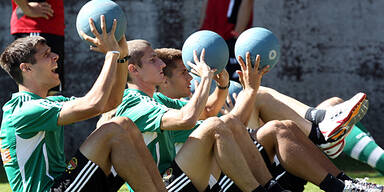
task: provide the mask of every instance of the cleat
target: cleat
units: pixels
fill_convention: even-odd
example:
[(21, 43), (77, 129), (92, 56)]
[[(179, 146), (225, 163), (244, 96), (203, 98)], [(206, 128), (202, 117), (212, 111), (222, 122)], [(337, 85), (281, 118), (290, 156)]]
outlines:
[(350, 180), (346, 180), (345, 182), (345, 186), (343, 191), (346, 192), (384, 192), (384, 186), (372, 183), (367, 182), (368, 178), (360, 179), (356, 178), (358, 179), (356, 179), (352, 181)]
[(366, 98), (366, 94), (362, 93), (359, 93), (350, 99), (344, 102), (326, 109), (326, 113), (324, 119), (318, 125), (321, 132), (323, 134), (326, 141), (331, 142), (339, 141), (344, 135), (348, 133), (355, 123), (359, 122), (365, 115), (368, 109), (368, 101)]
[[(352, 130), (352, 128), (347, 130), (349, 131), (348, 132), (342, 136), (339, 140), (333, 142), (329, 142), (324, 144), (319, 145), (319, 146), (328, 157), (334, 159), (338, 157), (342, 152), (345, 146), (345, 137), (347, 137)], [(351, 125), (352, 127), (354, 126), (352, 125)]]

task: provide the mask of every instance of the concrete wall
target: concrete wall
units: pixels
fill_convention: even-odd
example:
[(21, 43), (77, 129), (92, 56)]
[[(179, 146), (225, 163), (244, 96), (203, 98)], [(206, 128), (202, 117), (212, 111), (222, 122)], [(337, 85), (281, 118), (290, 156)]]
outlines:
[[(254, 25), (268, 28), (276, 34), (280, 40), (282, 53), (281, 59), (278, 65), (263, 78), (263, 85), (274, 88), (285, 94), (292, 96), (312, 106), (331, 96), (338, 96), (346, 100), (359, 91), (367, 92), (370, 102), (370, 110), (362, 122), (366, 125), (380, 144), (384, 146), (384, 131), (381, 127), (384, 105), (384, 101), (380, 100), (384, 96), (383, 65), (384, 37), (382, 33), (384, 29), (383, 10), (384, 2), (371, 0), (363, 1), (350, 1), (344, 0), (338, 1), (326, 0), (322, 1), (292, 0), (279, 1), (255, 0), (254, 9)], [(181, 48), (183, 41), (198, 28), (201, 1), (191, 0), (137, 0), (123, 1), (115, 1), (122, 6), (128, 19), (127, 34), (127, 39), (133, 39), (142, 38), (150, 41), (155, 48), (162, 47), (170, 47)], [(101, 67), (103, 55), (90, 52), (86, 44), (81, 41), (76, 32), (75, 24), (77, 12), (86, 1), (82, 0), (65, 0), (66, 26), (65, 80), (66, 84), (65, 95), (83, 96), (92, 85)], [(74, 151), (94, 128), (97, 118), (66, 127), (66, 150), (67, 155)], [(0, 4), (0, 51), (13, 40), (9, 34), (10, 2), (3, 0)], [(10, 92), (16, 91), (16, 86), (2, 70), (0, 76), (0, 105), (4, 104), (10, 97)]]

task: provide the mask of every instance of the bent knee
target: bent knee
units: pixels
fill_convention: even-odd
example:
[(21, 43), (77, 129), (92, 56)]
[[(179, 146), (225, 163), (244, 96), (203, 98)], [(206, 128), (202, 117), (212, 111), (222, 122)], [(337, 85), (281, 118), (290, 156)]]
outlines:
[(205, 124), (206, 122), (206, 126), (204, 129), (208, 130), (208, 134), (209, 134), (212, 136), (226, 134), (231, 134), (231, 132), (227, 125), (226, 124), (221, 118), (215, 117), (211, 117), (204, 121)]

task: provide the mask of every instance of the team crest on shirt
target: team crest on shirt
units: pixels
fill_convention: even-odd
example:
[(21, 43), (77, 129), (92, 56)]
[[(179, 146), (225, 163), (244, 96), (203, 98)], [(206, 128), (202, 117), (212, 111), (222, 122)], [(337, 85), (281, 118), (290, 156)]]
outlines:
[(78, 161), (77, 158), (73, 157), (68, 163), (67, 168), (67, 170), (74, 170), (77, 166)]
[(163, 182), (165, 185), (166, 186), (172, 183), (175, 177), (173, 174), (173, 168), (168, 168), (164, 173), (162, 178)]

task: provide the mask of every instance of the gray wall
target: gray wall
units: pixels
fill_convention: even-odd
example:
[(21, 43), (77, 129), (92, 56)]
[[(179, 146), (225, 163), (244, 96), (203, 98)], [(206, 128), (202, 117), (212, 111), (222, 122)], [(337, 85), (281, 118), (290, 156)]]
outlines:
[[(383, 65), (384, 38), (383, 34), (384, 26), (384, 2), (371, 0), (364, 1), (332, 0), (315, 1), (297, 0), (272, 1), (268, 0), (255, 0), (254, 9), (254, 25), (268, 28), (276, 34), (280, 40), (282, 51), (281, 59), (278, 65), (264, 77), (262, 84), (278, 90), (283, 93), (294, 97), (310, 105), (315, 105), (323, 100), (332, 96), (338, 96), (346, 100), (359, 91), (367, 92), (370, 102), (370, 110), (362, 122), (366, 125), (380, 144), (384, 146), (384, 131), (381, 127), (384, 106), (384, 102), (380, 98), (384, 96)], [(199, 20), (201, 1), (187, 0), (137, 0), (123, 1), (115, 1), (122, 6), (128, 19), (127, 34), (127, 39), (133, 39), (142, 38), (150, 41), (154, 47), (170, 47), (181, 48), (183, 41), (193, 32), (197, 29)], [(66, 49), (65, 71), (66, 88), (63, 94), (68, 95), (83, 96), (91, 86), (100, 70), (103, 57), (99, 54), (90, 52), (86, 44), (81, 41), (76, 32), (75, 23), (77, 13), (86, 0), (65, 0), (66, 26)], [(73, 152), (93, 129), (97, 119), (87, 121), (66, 127), (66, 150), (67, 155)], [(10, 2), (3, 0), (0, 3), (0, 11), (2, 18), (0, 22), (0, 51), (13, 40), (9, 34)], [(16, 91), (16, 86), (2, 70), (0, 76), (0, 105), (4, 104), (10, 97), (10, 92)]]

